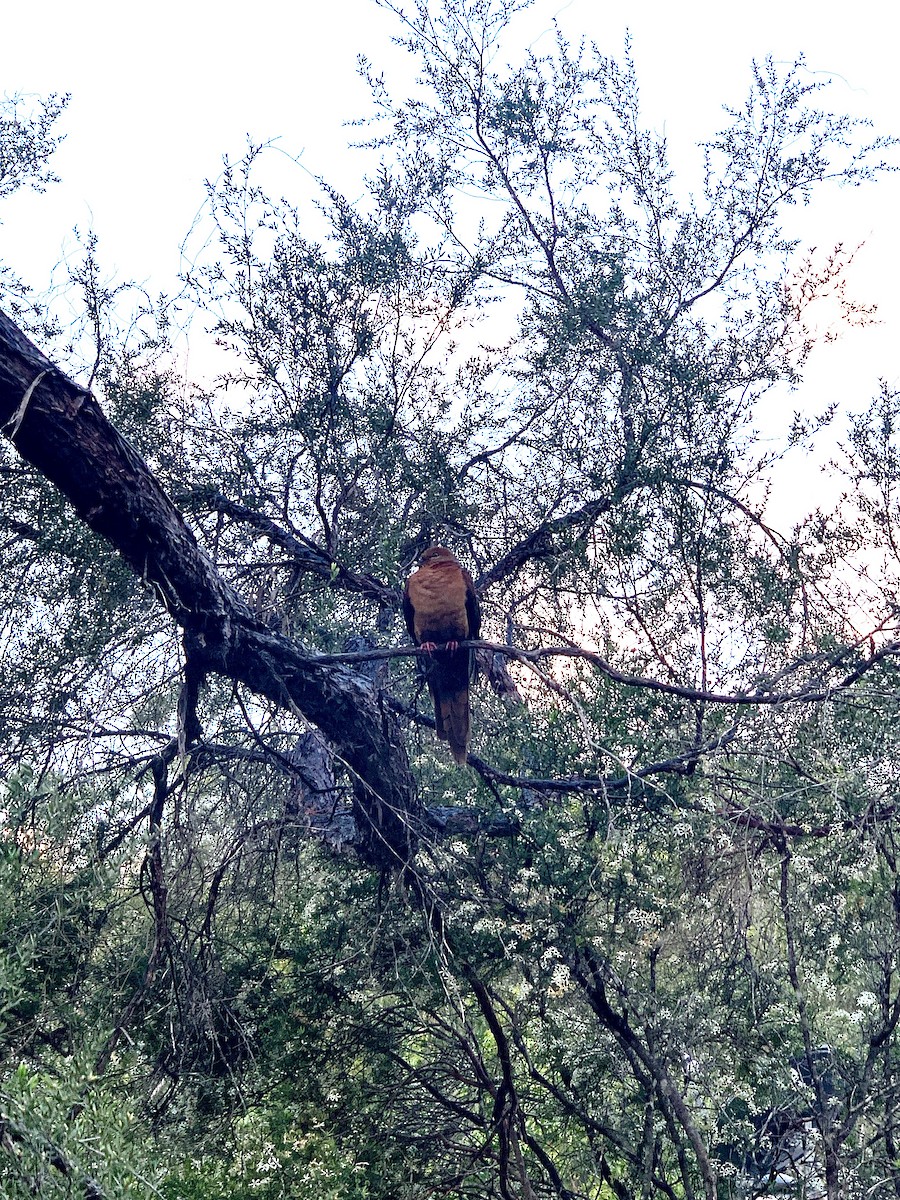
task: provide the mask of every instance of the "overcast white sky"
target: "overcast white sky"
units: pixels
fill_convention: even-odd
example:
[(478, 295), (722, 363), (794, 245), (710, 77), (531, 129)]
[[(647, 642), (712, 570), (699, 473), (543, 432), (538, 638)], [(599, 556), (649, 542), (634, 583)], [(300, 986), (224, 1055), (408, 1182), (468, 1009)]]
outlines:
[[(145, 284), (151, 292), (173, 290), (180, 265), (179, 248), (203, 205), (203, 179), (218, 176), (224, 152), (239, 157), (247, 138), (274, 139), (313, 173), (325, 175), (352, 196), (358, 187), (359, 160), (345, 148), (352, 135), (342, 124), (367, 112), (367, 90), (356, 74), (356, 56), (361, 51), (402, 85), (406, 58), (390, 42), (396, 20), (370, 0), (283, 3), (267, 0), (239, 6), (210, 0), (158, 0), (153, 5), (104, 0), (55, 0), (15, 5), (6, 0), (0, 34), (0, 93), (72, 92), (71, 104), (61, 122), (67, 137), (54, 162), (63, 182), (43, 195), (19, 192), (0, 209), (0, 256), (39, 290), (48, 284), (54, 264), (74, 249), (72, 226), (96, 231), (105, 270)], [(607, 53), (619, 56), (630, 27), (647, 120), (669, 137), (674, 166), (694, 164), (690, 148), (721, 125), (723, 103), (739, 104), (747, 92), (751, 59), (769, 54), (787, 64), (803, 51), (811, 70), (835, 77), (832, 105), (873, 119), (877, 132), (900, 133), (900, 92), (896, 63), (896, 38), (884, 0), (859, 0), (852, 6), (797, 0), (760, 0), (748, 5), (637, 0), (615, 7), (600, 0), (538, 0), (522, 27), (525, 40), (540, 51), (555, 15), (573, 40), (585, 35)], [(900, 385), (898, 356), (900, 253), (900, 180), (894, 176), (870, 188), (835, 191), (802, 214), (802, 233), (818, 246), (865, 241), (852, 277), (853, 292), (880, 305), (881, 326), (853, 333), (813, 358), (801, 401), (817, 410), (832, 398), (864, 404), (882, 376)]]

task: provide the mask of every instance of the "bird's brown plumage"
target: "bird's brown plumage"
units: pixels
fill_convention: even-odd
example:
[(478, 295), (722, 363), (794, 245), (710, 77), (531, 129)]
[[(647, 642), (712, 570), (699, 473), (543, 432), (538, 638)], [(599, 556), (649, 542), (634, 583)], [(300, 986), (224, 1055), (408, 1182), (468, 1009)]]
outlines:
[(424, 672), (434, 704), (436, 729), (439, 738), (448, 741), (455, 761), (461, 765), (466, 762), (470, 727), (469, 684), (473, 666), (473, 655), (471, 649), (460, 649), (454, 644), (460, 641), (478, 638), (480, 630), (480, 609), (471, 576), (447, 548), (433, 545), (421, 555), (418, 569), (408, 578), (404, 592), (403, 605), (406, 623), (414, 642), (425, 650), (423, 658)]

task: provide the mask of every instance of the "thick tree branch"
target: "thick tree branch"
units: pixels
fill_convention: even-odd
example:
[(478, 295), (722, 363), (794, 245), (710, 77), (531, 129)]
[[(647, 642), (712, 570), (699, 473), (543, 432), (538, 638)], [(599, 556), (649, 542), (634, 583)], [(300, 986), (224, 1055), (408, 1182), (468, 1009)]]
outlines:
[(228, 677), (284, 708), (303, 715), (322, 730), (352, 778), (361, 826), (368, 832), (368, 856), (382, 863), (405, 864), (415, 845), (415, 828), (423, 819), (399, 730), (366, 679), (345, 666), (316, 662), (297, 645), (267, 628), (222, 577), (141, 457), (106, 418), (93, 396), (59, 371), (4, 314), (0, 313), (0, 425), (19, 453), (67, 496), (79, 517), (112, 545), (137, 575), (152, 586), (184, 633), (196, 670)]

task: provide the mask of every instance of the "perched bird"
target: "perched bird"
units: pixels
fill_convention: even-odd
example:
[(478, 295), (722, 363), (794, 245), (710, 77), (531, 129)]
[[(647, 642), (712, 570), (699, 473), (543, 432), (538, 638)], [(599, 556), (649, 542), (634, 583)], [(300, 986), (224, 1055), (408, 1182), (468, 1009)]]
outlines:
[(404, 592), (403, 607), (406, 624), (415, 643), (424, 651), (423, 664), (424, 673), (434, 704), (437, 736), (448, 742), (455, 761), (462, 766), (466, 762), (470, 727), (469, 686), (475, 658), (471, 649), (460, 650), (457, 642), (479, 638), (481, 614), (471, 575), (447, 548), (435, 545), (429, 548), (420, 556), (418, 569), (408, 578)]

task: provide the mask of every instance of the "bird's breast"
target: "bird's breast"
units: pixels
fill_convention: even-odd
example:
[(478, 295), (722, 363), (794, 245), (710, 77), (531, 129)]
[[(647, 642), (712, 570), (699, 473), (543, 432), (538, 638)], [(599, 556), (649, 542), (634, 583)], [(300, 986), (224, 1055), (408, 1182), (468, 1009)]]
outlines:
[(459, 569), (452, 564), (447, 564), (446, 568), (441, 564), (419, 569), (409, 580), (409, 593), (414, 613), (414, 628), (417, 641), (430, 640), (436, 641), (459, 640), (466, 638), (469, 632), (466, 604), (466, 584)]

